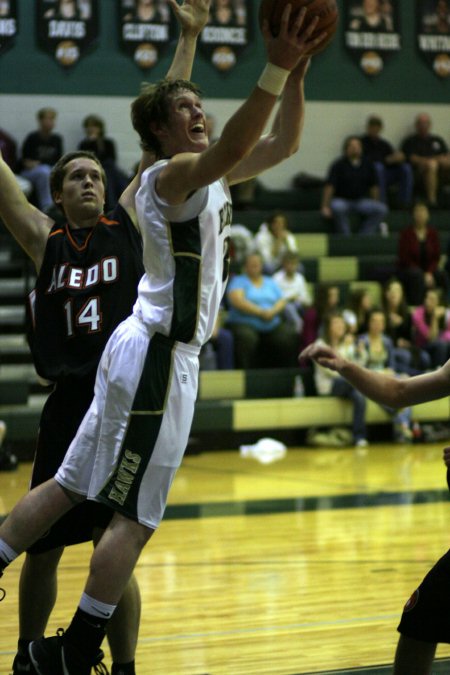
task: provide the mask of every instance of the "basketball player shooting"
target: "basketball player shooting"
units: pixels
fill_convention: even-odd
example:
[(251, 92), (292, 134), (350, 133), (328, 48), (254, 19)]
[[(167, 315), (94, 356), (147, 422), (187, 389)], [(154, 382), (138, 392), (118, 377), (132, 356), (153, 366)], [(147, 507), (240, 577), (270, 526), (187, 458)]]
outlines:
[[(168, 492), (187, 445), (197, 390), (199, 349), (211, 336), (227, 280), (231, 208), (229, 185), (244, 181), (277, 164), (297, 150), (303, 125), (304, 107), (303, 83), (307, 64), (306, 55), (315, 50), (326, 33), (311, 38), (318, 21), (315, 17), (304, 29), (305, 9), (292, 16), (289, 3), (283, 11), (279, 35), (272, 36), (267, 20), (262, 26), (268, 61), (257, 84), (245, 102), (229, 120), (217, 142), (209, 146), (202, 103), (197, 88), (186, 80), (163, 81), (137, 97), (132, 106), (132, 120), (145, 149), (153, 151), (160, 160), (144, 172), (136, 203), (139, 225), (143, 236), (145, 273), (138, 288), (138, 297), (133, 314), (115, 330), (104, 351), (97, 373), (94, 399), (55, 477), (31, 491), (18, 503), (0, 529), (0, 572), (75, 504), (86, 499), (108, 505), (115, 513), (92, 555), (88, 579), (79, 606), (67, 631), (62, 635), (32, 642), (29, 651), (33, 666), (40, 675), (88, 675), (96, 661), (109, 619), (113, 614), (141, 552), (162, 519)], [(262, 134), (281, 93), (281, 103), (270, 134)]]

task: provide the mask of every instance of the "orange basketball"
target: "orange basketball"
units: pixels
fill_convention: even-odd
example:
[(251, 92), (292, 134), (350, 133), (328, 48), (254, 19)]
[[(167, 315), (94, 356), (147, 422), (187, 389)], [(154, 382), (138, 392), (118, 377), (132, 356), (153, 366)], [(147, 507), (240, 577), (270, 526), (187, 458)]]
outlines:
[(326, 32), (327, 35), (314, 51), (310, 52), (311, 56), (323, 50), (331, 41), (336, 31), (338, 23), (338, 11), (336, 0), (262, 0), (260, 5), (259, 20), (261, 26), (264, 19), (268, 20), (273, 35), (276, 36), (280, 28), (281, 17), (285, 7), (288, 3), (292, 5), (292, 10), (291, 17), (296, 17), (298, 13), (303, 7), (307, 7), (307, 12), (305, 20), (305, 27), (316, 16), (320, 17), (312, 38), (318, 37), (322, 32)]

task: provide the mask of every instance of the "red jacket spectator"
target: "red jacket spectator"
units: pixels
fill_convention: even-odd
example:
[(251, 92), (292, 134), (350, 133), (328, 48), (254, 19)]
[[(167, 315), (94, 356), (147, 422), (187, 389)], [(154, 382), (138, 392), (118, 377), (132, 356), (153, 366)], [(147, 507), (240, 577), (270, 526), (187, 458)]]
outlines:
[(437, 229), (431, 226), (427, 226), (426, 236), (423, 242), (423, 254), (421, 250), (421, 243), (417, 237), (415, 227), (411, 225), (401, 231), (399, 239), (398, 254), (398, 263), (400, 268), (418, 268), (425, 272), (434, 273), (438, 266), (441, 253), (439, 235)]
[(398, 255), (398, 275), (404, 287), (408, 304), (417, 306), (423, 302), (426, 290), (440, 288), (447, 298), (449, 283), (446, 271), (439, 268), (440, 252), (440, 243), (438, 230), (429, 225), (430, 212), (425, 204), (419, 203), (414, 206), (412, 214), (412, 224), (401, 231), (399, 240)]

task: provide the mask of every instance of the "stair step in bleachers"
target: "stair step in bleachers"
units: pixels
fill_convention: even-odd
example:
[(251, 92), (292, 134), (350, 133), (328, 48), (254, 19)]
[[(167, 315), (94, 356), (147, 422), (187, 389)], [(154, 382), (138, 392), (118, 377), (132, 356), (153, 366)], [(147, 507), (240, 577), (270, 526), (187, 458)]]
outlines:
[[(256, 232), (260, 225), (265, 222), (274, 210), (280, 210), (287, 216), (290, 230), (295, 233), (317, 233), (334, 234), (333, 222), (322, 217), (319, 210), (305, 211), (284, 206), (276, 208), (241, 210), (233, 210), (233, 223), (245, 225), (251, 231)], [(409, 211), (391, 210), (386, 219), (390, 233), (397, 233), (411, 223), (411, 215)], [(431, 211), (430, 222), (441, 232), (450, 232), (450, 209)], [(355, 233), (357, 233), (357, 219), (355, 219)]]
[(20, 302), (21, 304), (27, 295), (30, 284), (34, 284), (34, 280), (28, 280), (22, 277), (17, 278), (0, 278), (0, 305), (4, 306)]
[(4, 327), (7, 326), (23, 326), (25, 319), (25, 308), (20, 305), (13, 305), (11, 306), (0, 306), (0, 326)]
[[(352, 407), (350, 401), (334, 397), (305, 396), (301, 398), (279, 397), (252, 398), (243, 383), (253, 379), (252, 389), (264, 380), (266, 391), (269, 387), (269, 377), (253, 378), (250, 371), (244, 374), (239, 371), (230, 372), (228, 382), (234, 381), (234, 396), (227, 396), (223, 386), (228, 376), (224, 371), (209, 371), (201, 374), (202, 388), (209, 392), (205, 399), (200, 395), (195, 411), (192, 433), (199, 434), (203, 432), (217, 434), (224, 432), (242, 433), (249, 431), (263, 433), (270, 431), (294, 429), (307, 429), (312, 427), (351, 426), (352, 416)], [(27, 404), (0, 404), (0, 419), (4, 420), (8, 427), (8, 438), (15, 442), (27, 441), (32, 443), (36, 437), (39, 419), (47, 394), (29, 395)], [(413, 406), (413, 419), (419, 422), (440, 422), (448, 420), (448, 399)], [(367, 424), (390, 424), (393, 418), (382, 408), (369, 400), (365, 417)], [(216, 385), (216, 399), (212, 396)]]

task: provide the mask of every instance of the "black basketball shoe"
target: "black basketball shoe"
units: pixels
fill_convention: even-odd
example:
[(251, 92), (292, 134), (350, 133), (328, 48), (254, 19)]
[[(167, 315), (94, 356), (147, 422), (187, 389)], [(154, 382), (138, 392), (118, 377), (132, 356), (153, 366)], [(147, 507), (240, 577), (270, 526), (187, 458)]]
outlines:
[(64, 639), (64, 633), (63, 629), (59, 629), (56, 636), (48, 638), (41, 638), (31, 643), (29, 647), (29, 652), (32, 663), (38, 675), (90, 675), (92, 668), (97, 675), (109, 675), (106, 667), (102, 662), (104, 655), (102, 650), (99, 651), (94, 663), (87, 661), (85, 656)]
[(13, 662), (12, 669), (12, 675), (37, 675), (37, 672), (33, 665), (29, 656), (28, 652), (23, 652), (19, 651), (16, 655)]

